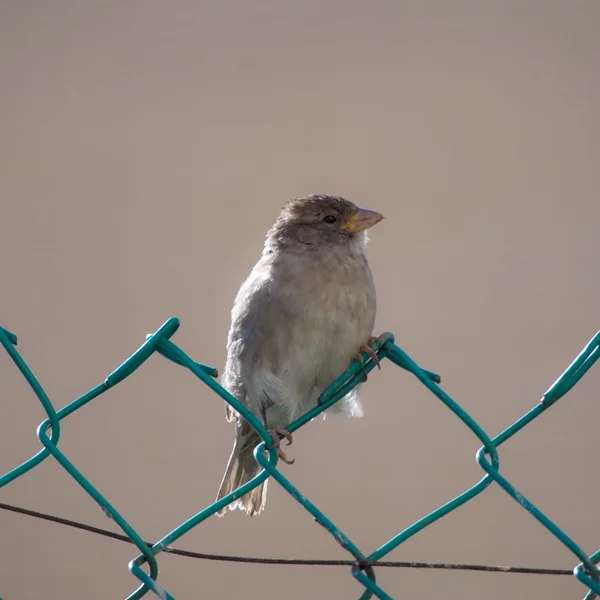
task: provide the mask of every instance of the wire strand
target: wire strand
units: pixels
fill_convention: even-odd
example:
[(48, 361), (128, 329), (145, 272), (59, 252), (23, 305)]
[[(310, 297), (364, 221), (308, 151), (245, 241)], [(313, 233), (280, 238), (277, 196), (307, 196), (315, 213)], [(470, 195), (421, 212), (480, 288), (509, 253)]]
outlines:
[[(162, 551), (175, 555), (198, 559), (242, 563), (274, 565), (309, 566), (368, 566), (425, 569), (436, 569), (491, 572), (544, 575), (573, 575), (572, 570), (561, 569), (529, 568), (525, 567), (467, 564), (422, 562), (378, 561), (362, 561), (359, 565), (358, 561), (346, 560), (304, 559), (271, 558), (225, 555), (204, 553), (167, 547)], [(133, 543), (131, 539), (124, 535), (76, 521), (43, 513), (4, 503), (0, 503), (0, 509), (32, 517), (85, 531), (127, 543)], [(150, 548), (153, 544), (149, 542), (145, 542)]]

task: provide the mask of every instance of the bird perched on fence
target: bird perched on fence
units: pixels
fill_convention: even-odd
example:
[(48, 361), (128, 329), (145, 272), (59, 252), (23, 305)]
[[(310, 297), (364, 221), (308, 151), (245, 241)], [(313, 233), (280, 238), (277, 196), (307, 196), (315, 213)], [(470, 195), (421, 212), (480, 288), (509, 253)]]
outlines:
[[(272, 436), (280, 459), (292, 463), (280, 447), (279, 433), (291, 444), (292, 436), (284, 428), (315, 405), (320, 394), (364, 351), (374, 354), (369, 346), (376, 313), (376, 297), (373, 279), (365, 254), (366, 230), (384, 218), (379, 213), (361, 208), (340, 196), (313, 195), (288, 201), (267, 235), (262, 256), (238, 292), (231, 314), (231, 325), (228, 338), (226, 367), (222, 379), (223, 386), (261, 420)], [(235, 420), (236, 432), (234, 446), (217, 497), (217, 501), (256, 476), (262, 469), (253, 456), (253, 450), (262, 439), (244, 419), (227, 405), (227, 421)], [(230, 510), (241, 509), (251, 516), (260, 512), (265, 506), (267, 486), (266, 481), (229, 505)], [(358, 387), (354, 389), (327, 411), (357, 418), (363, 414)]]

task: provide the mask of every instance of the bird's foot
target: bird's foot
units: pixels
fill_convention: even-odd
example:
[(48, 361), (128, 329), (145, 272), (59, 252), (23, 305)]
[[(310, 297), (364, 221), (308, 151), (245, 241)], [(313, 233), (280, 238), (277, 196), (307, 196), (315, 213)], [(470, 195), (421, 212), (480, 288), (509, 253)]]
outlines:
[[(381, 365), (378, 357), (376, 353), (370, 346), (372, 344), (377, 341), (377, 337), (369, 337), (366, 344), (361, 345), (358, 350), (357, 354), (355, 355), (354, 359), (359, 361), (364, 369), (364, 360), (362, 356), (363, 352), (367, 353), (373, 360), (376, 364), (379, 369), (381, 369)], [(367, 373), (365, 372), (362, 382), (367, 382)]]
[(278, 428), (273, 428), (268, 430), (273, 440), (274, 447), (276, 448), (278, 457), (283, 461), (288, 464), (293, 464), (295, 461), (295, 459), (290, 459), (287, 455), (281, 448), (281, 441), (279, 435), (285, 436), (284, 437), (288, 446), (292, 444), (293, 438), (292, 433), (291, 433), (284, 429)]

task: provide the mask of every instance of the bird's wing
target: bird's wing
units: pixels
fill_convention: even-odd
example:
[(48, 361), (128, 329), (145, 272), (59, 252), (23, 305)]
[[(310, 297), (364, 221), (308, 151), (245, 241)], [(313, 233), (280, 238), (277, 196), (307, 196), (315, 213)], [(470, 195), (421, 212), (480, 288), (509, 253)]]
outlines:
[[(285, 317), (286, 307), (273, 280), (272, 263), (263, 257), (256, 265), (248, 278), (242, 285), (238, 293), (231, 312), (231, 325), (228, 336), (226, 365), (222, 378), (222, 385), (242, 403), (248, 406), (246, 380), (257, 360), (265, 354), (266, 346), (265, 341), (269, 340), (269, 348), (280, 336), (277, 327)], [(237, 415), (227, 404), (226, 417), (231, 422)]]

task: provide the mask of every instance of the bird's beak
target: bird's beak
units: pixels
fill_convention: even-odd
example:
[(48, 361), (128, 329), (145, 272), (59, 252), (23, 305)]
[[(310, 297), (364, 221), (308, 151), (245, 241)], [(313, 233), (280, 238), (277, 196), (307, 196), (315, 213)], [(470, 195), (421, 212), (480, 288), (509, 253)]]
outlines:
[(359, 208), (341, 227), (342, 230), (346, 230), (353, 233), (365, 230), (375, 225), (384, 218), (382, 215), (374, 211)]

